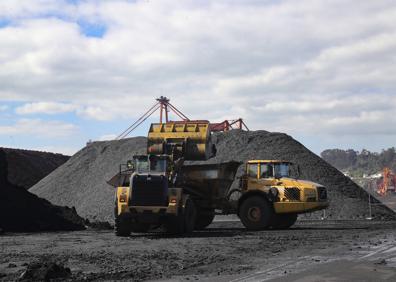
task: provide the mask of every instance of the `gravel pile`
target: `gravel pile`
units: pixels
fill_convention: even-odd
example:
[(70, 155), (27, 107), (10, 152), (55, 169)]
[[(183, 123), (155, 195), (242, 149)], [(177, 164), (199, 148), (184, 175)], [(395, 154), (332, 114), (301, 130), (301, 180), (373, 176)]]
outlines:
[(4, 148), (0, 148), (1, 151), (4, 152), (7, 164), (8, 173), (7, 180), (10, 184), (27, 189), (31, 187), (55, 169), (66, 162), (69, 158), (69, 156), (45, 152), (26, 150)]
[(5, 152), (0, 149), (0, 229), (9, 232), (24, 231), (22, 232), (33, 231), (45, 231), (68, 230), (81, 230), (85, 228), (83, 219), (77, 215), (76, 211), (72, 208), (55, 206), (46, 200), (40, 198), (21, 187), (16, 186), (8, 182), (8, 177), (7, 170), (8, 166)]
[(124, 163), (128, 160), (135, 154), (144, 154), (146, 151), (146, 137), (137, 137), (135, 138), (125, 139), (118, 141), (113, 141), (93, 142), (78, 152), (73, 156), (67, 162), (30, 189), (31, 192), (52, 202), (59, 205), (74, 206), (80, 215), (92, 221), (113, 221), (114, 213), (114, 188), (105, 182), (119, 172), (119, 164)]
[[(94, 142), (77, 153), (67, 162), (30, 189), (32, 192), (59, 205), (75, 206), (79, 214), (91, 220), (106, 221), (113, 221), (114, 197), (114, 189), (105, 182), (118, 172), (120, 163), (124, 163), (136, 153), (145, 153), (146, 147), (146, 137), (138, 137), (115, 141)], [(306, 179), (323, 184), (328, 188), (331, 206), (326, 212), (326, 216), (332, 219), (351, 219), (364, 218), (368, 216), (368, 194), (362, 189), (345, 176), (291, 137), (282, 133), (272, 133), (264, 131), (253, 131), (247, 132), (235, 130), (225, 133), (218, 133), (214, 135), (213, 140), (217, 148), (217, 156), (206, 162), (211, 163), (228, 161), (232, 160), (243, 161), (250, 159), (280, 159), (292, 161), (298, 164), (301, 169), (301, 179)], [(380, 205), (372, 207), (374, 216), (384, 219), (394, 219), (396, 215), (389, 209)], [(323, 216), (323, 212), (317, 212), (306, 216), (319, 218)], [(237, 176), (242, 174), (243, 167), (240, 166)], [(238, 181), (236, 178), (231, 189), (237, 186)]]

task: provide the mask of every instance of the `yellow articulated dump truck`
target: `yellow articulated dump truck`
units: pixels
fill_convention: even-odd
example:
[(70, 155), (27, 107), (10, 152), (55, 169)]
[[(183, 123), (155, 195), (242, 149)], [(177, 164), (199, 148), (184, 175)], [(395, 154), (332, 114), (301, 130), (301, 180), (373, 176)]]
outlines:
[(134, 156), (127, 164), (120, 166), (120, 172), (107, 183), (116, 187), (115, 200), (115, 230), (117, 236), (127, 236), (132, 232), (145, 232), (154, 227), (163, 226), (167, 232), (181, 234), (204, 228), (213, 222), (215, 211), (225, 214), (236, 213), (247, 230), (262, 230), (268, 228), (282, 229), (290, 227), (295, 223), (298, 214), (323, 209), (328, 206), (326, 188), (319, 184), (290, 177), (292, 162), (277, 160), (250, 160), (245, 165), (244, 174), (240, 179), (238, 187), (230, 190), (240, 163), (235, 161), (219, 163), (202, 162), (198, 163), (189, 161), (207, 160), (215, 154), (215, 149), (211, 142), (211, 135), (208, 121), (190, 121), (186, 122), (171, 122), (163, 124), (152, 124), (149, 131), (148, 138), (147, 154)]

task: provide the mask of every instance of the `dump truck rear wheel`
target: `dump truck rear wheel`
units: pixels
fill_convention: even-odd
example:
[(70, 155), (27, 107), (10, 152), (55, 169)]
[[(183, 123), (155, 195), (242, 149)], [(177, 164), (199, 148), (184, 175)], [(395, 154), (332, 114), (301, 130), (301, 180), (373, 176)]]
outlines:
[(297, 219), (298, 215), (296, 214), (274, 214), (273, 217), (271, 225), (273, 229), (287, 229), (294, 225)]
[(245, 227), (249, 230), (262, 230), (268, 227), (273, 214), (271, 207), (267, 200), (262, 197), (258, 196), (251, 196), (242, 202), (239, 215), (242, 222)]
[(119, 215), (118, 215), (115, 220), (115, 230), (116, 236), (123, 236), (121, 237), (129, 236), (131, 232), (131, 220), (129, 215), (124, 213)]
[(212, 209), (211, 211), (207, 211), (204, 213), (198, 213), (197, 216), (195, 223), (195, 230), (200, 230), (204, 229), (212, 223), (215, 216), (215, 213)]

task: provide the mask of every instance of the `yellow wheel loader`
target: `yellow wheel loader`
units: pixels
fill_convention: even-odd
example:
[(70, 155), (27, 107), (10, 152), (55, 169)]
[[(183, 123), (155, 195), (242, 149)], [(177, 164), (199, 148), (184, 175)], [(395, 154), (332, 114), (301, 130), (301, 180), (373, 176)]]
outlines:
[(163, 226), (167, 232), (180, 234), (207, 227), (213, 221), (216, 210), (224, 214), (236, 213), (248, 230), (260, 230), (268, 228), (286, 229), (294, 224), (298, 214), (323, 209), (328, 206), (326, 188), (319, 184), (290, 177), (292, 163), (279, 160), (250, 160), (245, 165), (245, 172), (240, 180), (239, 187), (230, 191), (230, 187), (234, 181), (236, 173), (241, 163), (235, 161), (216, 164), (197, 164), (185, 161), (207, 160), (216, 152), (211, 142), (211, 135), (208, 121), (190, 121), (186, 122), (171, 122), (163, 124), (151, 124), (148, 136), (147, 155), (134, 156), (126, 165), (121, 165), (119, 173), (107, 182), (116, 187), (115, 200), (115, 230), (117, 236), (127, 236), (132, 232), (145, 232), (156, 226)]

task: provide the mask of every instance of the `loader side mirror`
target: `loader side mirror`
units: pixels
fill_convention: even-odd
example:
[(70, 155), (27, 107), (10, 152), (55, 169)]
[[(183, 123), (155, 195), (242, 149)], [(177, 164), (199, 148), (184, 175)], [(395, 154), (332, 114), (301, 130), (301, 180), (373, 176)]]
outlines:
[(134, 170), (135, 166), (134, 168), (134, 164), (132, 160), (128, 160), (127, 163), (127, 168), (133, 170)]

